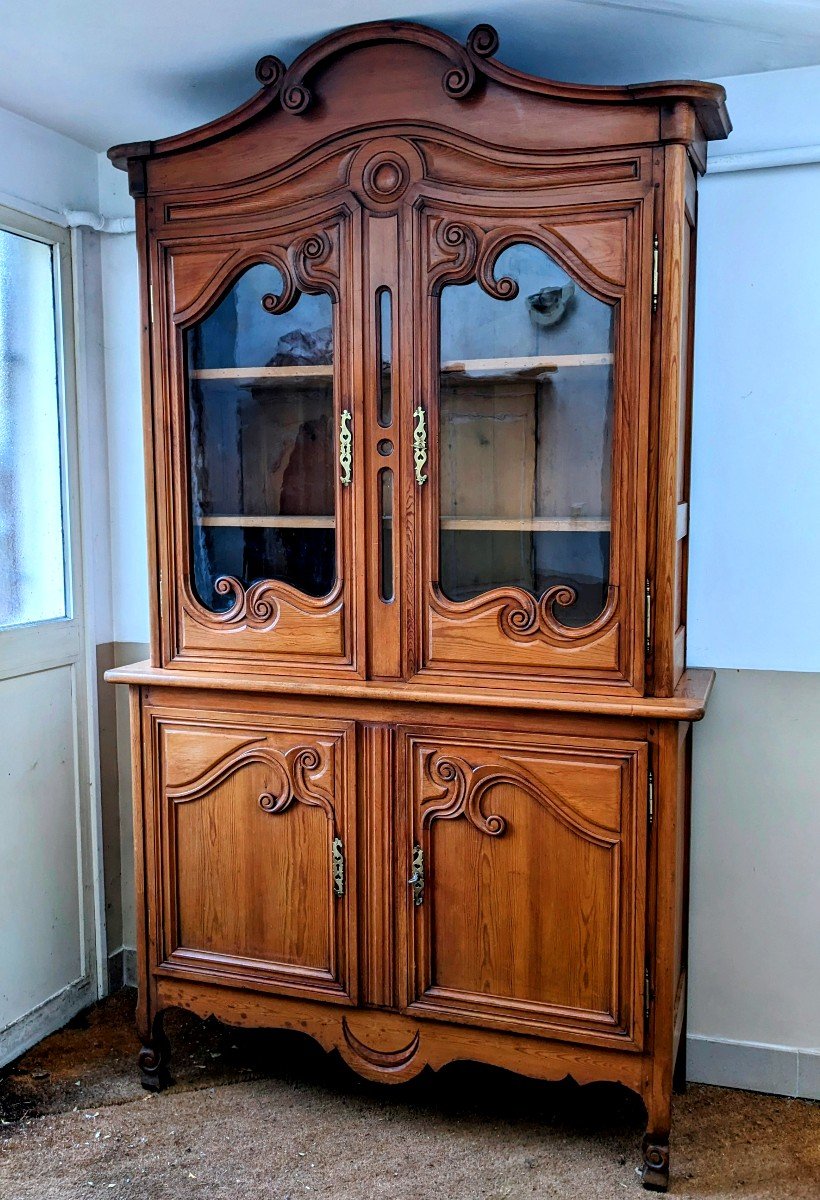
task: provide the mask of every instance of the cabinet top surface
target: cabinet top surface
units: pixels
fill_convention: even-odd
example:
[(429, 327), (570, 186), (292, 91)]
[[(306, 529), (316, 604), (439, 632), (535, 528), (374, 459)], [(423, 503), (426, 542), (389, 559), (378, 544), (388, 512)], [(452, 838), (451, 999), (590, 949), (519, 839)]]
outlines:
[(524, 709), (531, 711), (631, 717), (653, 720), (698, 721), (704, 716), (714, 683), (714, 670), (693, 668), (684, 672), (672, 697), (618, 697), (567, 694), (499, 692), (480, 688), (443, 689), (430, 686), (361, 681), (344, 681), (285, 678), (272, 675), (223, 673), (155, 667), (144, 661), (108, 670), (104, 675), (107, 682), (142, 686), (199, 687), (228, 691), (288, 694), (299, 697), (320, 696), (362, 700), (401, 701)]
[[(333, 138), (352, 128), (435, 126), (530, 151), (724, 139), (732, 129), (722, 86), (698, 81), (666, 81), (623, 86), (605, 86), (564, 83), (533, 76), (505, 66), (494, 57), (500, 40), (492, 25), (478, 24), (463, 46), (439, 31), (411, 22), (374, 22), (340, 29), (309, 47), (288, 68), (272, 54), (261, 58), (255, 71), (262, 88), (243, 105), (210, 123), (173, 137), (114, 146), (108, 154), (116, 166), (127, 170), (129, 161), (213, 152), (215, 145), (264, 122), (274, 137), (273, 155), (283, 160), (298, 149)], [(162, 179), (166, 186), (173, 185), (173, 172)]]

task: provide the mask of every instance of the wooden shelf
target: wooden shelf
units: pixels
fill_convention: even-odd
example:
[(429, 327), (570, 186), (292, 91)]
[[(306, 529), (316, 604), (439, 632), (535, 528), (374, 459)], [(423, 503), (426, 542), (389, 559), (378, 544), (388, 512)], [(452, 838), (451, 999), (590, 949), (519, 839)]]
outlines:
[[(613, 363), (613, 354), (578, 354), (572, 355), (533, 356), (490, 358), (443, 362), (440, 369), (443, 374), (464, 375), (505, 375), (532, 372), (551, 372), (566, 368), (607, 366)], [(193, 370), (189, 373), (191, 379), (224, 381), (265, 379), (274, 380), (293, 380), (317, 378), (333, 379), (333, 364), (308, 365), (208, 368)]]
[[(491, 532), (610, 532), (610, 522), (606, 519), (578, 517), (554, 518), (484, 518), (443, 516), (440, 523), (442, 529), (454, 531)], [(329, 515), (264, 515), (260, 516), (235, 514), (200, 517), (196, 524), (207, 527), (250, 528), (281, 528), (330, 529), (335, 528), (335, 518)]]
[(328, 515), (267, 515), (259, 516), (238, 514), (236, 515), (219, 515), (200, 517), (196, 524), (207, 527), (250, 528), (283, 528), (330, 529), (335, 528), (335, 517)]
[(609, 366), (613, 363), (614, 358), (613, 354), (577, 354), (572, 355), (531, 356), (500, 358), (488, 358), (457, 361), (446, 361), (441, 364), (440, 370), (442, 374), (466, 377), (516, 376), (554, 372), (565, 368)]
[(440, 523), (442, 530), (467, 531), (521, 532), (610, 532), (610, 521), (606, 519), (578, 517), (516, 518), (489, 518), (455, 517), (443, 516)]
[(322, 378), (333, 379), (333, 368), (332, 364), (322, 365), (246, 367), (205, 369), (194, 370), (189, 373), (190, 378), (204, 380), (253, 380), (258, 379), (285, 380), (313, 378)]

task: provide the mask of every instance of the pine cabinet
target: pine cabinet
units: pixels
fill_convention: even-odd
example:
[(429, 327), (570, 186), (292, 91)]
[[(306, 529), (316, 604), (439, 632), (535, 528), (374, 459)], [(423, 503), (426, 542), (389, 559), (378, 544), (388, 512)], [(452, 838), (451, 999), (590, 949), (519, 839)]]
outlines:
[(535, 79), (501, 65), (492, 27), (480, 25), (463, 46), (426, 27), (390, 21), (338, 31), (287, 67), (270, 55), (257, 64), (260, 91), (233, 113), (182, 136), (113, 148), (112, 161), (127, 170), (137, 210), (144, 321), (143, 353), (152, 612), (151, 661), (110, 673), (131, 690), (138, 890), (141, 1064), (145, 1086), (161, 1087), (169, 1068), (161, 1014), (175, 1004), (231, 1023), (302, 1028), (368, 1078), (397, 1082), (466, 1057), (545, 1078), (614, 1079), (641, 1093), (648, 1109), (644, 1185), (666, 1188), (672, 1079), (685, 1045), (687, 851), (691, 723), (703, 716), (713, 676), (685, 668), (685, 647), (696, 176), (705, 168), (706, 143), (730, 131), (722, 88), (685, 82), (597, 88)]

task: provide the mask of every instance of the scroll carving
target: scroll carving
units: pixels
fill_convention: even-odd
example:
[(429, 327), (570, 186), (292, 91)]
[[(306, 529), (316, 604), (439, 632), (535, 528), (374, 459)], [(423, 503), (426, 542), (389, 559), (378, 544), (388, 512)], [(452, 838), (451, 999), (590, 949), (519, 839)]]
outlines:
[(209, 621), (220, 627), (247, 628), (262, 631), (268, 631), (274, 628), (279, 620), (283, 603), (306, 616), (331, 611), (340, 599), (343, 585), (340, 579), (327, 597), (310, 597), (288, 584), (275, 580), (259, 580), (246, 588), (240, 580), (230, 576), (220, 576), (213, 585), (218, 596), (233, 596), (231, 607), (222, 612), (208, 612)]
[(435, 751), (430, 751), (425, 755), (423, 771), (429, 781), (440, 788), (440, 794), (431, 801), (425, 802), (423, 813), (423, 825), (427, 827), (434, 818), (451, 818), (464, 815), (478, 831), (494, 837), (502, 835), (506, 828), (506, 821), (498, 815), (485, 816), (481, 809), (481, 804), (487, 790), (495, 784), (504, 781), (495, 768), (485, 767), (474, 768), (463, 758), (444, 756)]
[(327, 756), (325, 748), (316, 745), (296, 747), (284, 752), (266, 744), (259, 743), (244, 746), (221, 759), (193, 781), (166, 789), (168, 797), (177, 803), (198, 799), (214, 789), (239, 770), (254, 763), (262, 764), (268, 769), (273, 780), (272, 785), (258, 796), (258, 804), (264, 811), (274, 814), (285, 812), (295, 800), (310, 806), (321, 807), (331, 821), (334, 817), (333, 798), (319, 781), (327, 769)]
[(511, 227), (509, 221), (499, 227), (484, 227), (475, 221), (451, 220), (430, 214), (431, 235), (428, 244), (428, 274), (435, 292), (448, 283), (464, 283), (473, 278), (486, 293), (498, 300), (513, 300), (518, 294), (518, 283), (508, 276), (495, 277), (495, 268), (498, 260), (505, 250), (514, 245), (527, 244), (541, 249), (597, 299), (610, 304), (621, 298), (623, 287), (612, 275), (612, 264), (599, 267), (572, 242), (566, 222), (559, 227), (524, 225)]
[(463, 757), (433, 749), (421, 749), (421, 773), (423, 781), (437, 791), (421, 801), (422, 828), (427, 829), (434, 820), (464, 816), (479, 832), (495, 837), (503, 835), (508, 826), (506, 820), (498, 814), (485, 815), (482, 806), (489, 790), (500, 785), (510, 785), (524, 791), (549, 811), (572, 832), (597, 845), (608, 848), (617, 843), (617, 835), (602, 827), (582, 819), (560, 795), (529, 774), (523, 766), (503, 758), (475, 767)]
[(381, 43), (411, 42), (425, 46), (439, 53), (447, 63), (441, 82), (445, 95), (458, 100), (465, 99), (473, 93), (483, 78), (482, 62), (498, 48), (498, 36), (490, 25), (479, 25), (472, 31), (465, 48), (444, 34), (419, 25), (400, 22), (381, 22), (342, 30), (307, 50), (288, 69), (276, 56), (266, 55), (258, 61), (255, 74), (259, 82), (276, 97), (284, 110), (295, 115), (303, 114), (315, 104), (315, 96), (311, 81), (325, 64), (349, 50)]
[(548, 641), (561, 642), (582, 640), (596, 635), (609, 623), (615, 612), (618, 599), (618, 587), (611, 583), (608, 588), (607, 601), (601, 613), (591, 623), (576, 627), (563, 624), (556, 615), (555, 608), (568, 608), (577, 602), (577, 593), (571, 586), (564, 584), (550, 587), (537, 600), (531, 593), (516, 587), (494, 589), (467, 601), (453, 602), (444, 597), (438, 588), (433, 587), (430, 601), (432, 608), (442, 616), (461, 619), (496, 611), (499, 631), (511, 640), (524, 641), (540, 637)]
[(277, 295), (268, 293), (262, 297), (262, 306), (268, 312), (275, 315), (284, 314), (295, 305), (301, 294), (327, 292), (339, 300), (338, 230), (334, 227), (332, 231), (323, 228), (315, 231), (290, 246), (286, 253), (274, 254), (269, 257), (283, 278), (283, 291)]

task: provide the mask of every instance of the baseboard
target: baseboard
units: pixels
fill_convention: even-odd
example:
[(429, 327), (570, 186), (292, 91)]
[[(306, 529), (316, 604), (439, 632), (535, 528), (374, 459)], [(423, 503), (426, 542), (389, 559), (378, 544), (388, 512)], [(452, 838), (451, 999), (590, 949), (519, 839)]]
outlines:
[(687, 1077), (689, 1081), (787, 1096), (820, 1099), (820, 1050), (808, 1049), (707, 1038), (699, 1035), (688, 1035), (687, 1040)]
[(137, 987), (136, 949), (129, 947), (122, 947), (108, 956), (108, 992), (113, 993), (123, 987)]
[(90, 978), (85, 978), (72, 983), (0, 1032), (0, 1068), (20, 1056), (45, 1037), (61, 1028), (82, 1009), (93, 1003), (96, 998)]

